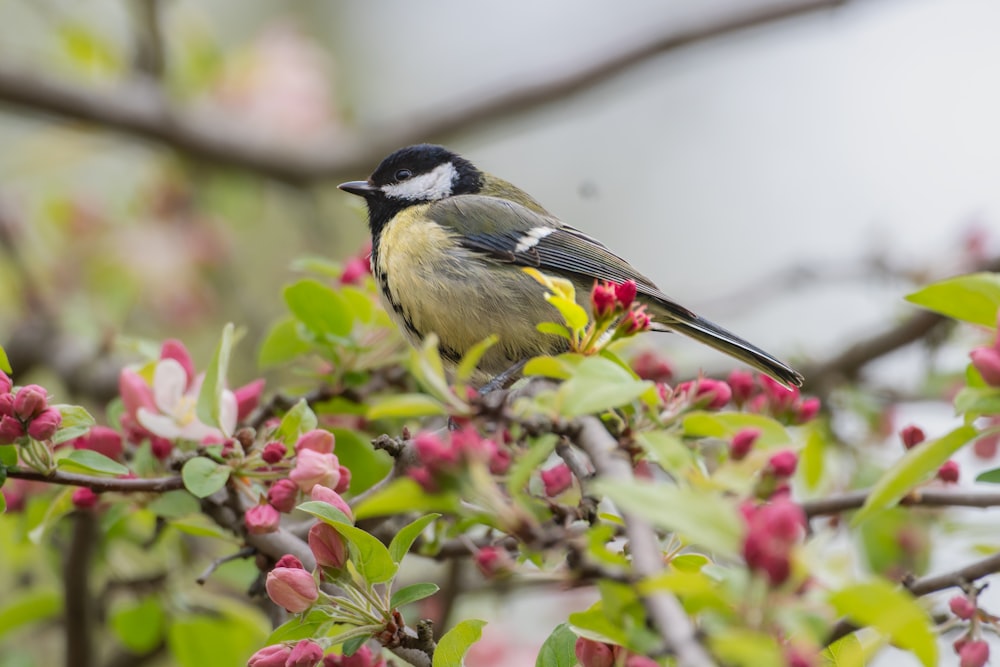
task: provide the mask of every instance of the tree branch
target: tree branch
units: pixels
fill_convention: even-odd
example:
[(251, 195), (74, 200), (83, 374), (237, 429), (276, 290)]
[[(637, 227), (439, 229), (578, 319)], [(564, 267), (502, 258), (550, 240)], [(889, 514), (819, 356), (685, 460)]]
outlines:
[(298, 151), (265, 142), (257, 132), (235, 127), (231, 118), (171, 109), (155, 87), (138, 83), (105, 92), (64, 82), (42, 80), (34, 73), (0, 68), (0, 101), (14, 107), (95, 125), (107, 130), (161, 144), (205, 161), (252, 171), (288, 182), (305, 183), (338, 175), (367, 173), (384, 154), (399, 146), (434, 139), (464, 131), (542, 107), (605, 82), (635, 66), (653, 58), (707, 40), (781, 20), (838, 7), (847, 0), (798, 0), (748, 8), (694, 27), (675, 31), (574, 69), (528, 81), (511, 88), (492, 86), (503, 91), (479, 98), (468, 104), (451, 102), (419, 117), (403, 119), (359, 137), (328, 137)]
[(13, 478), (55, 484), (86, 487), (96, 492), (108, 492), (131, 493), (152, 492), (159, 493), (185, 488), (181, 476), (154, 478), (115, 478), (99, 477), (65, 472), (57, 470), (47, 475), (37, 471), (18, 468), (8, 468), (7, 477)]
[[(898, 503), (905, 506), (986, 508), (1000, 506), (1000, 492), (960, 492), (936, 489), (914, 489)], [(808, 518), (837, 514), (862, 507), (869, 496), (870, 490), (863, 490), (802, 502), (801, 507)]]

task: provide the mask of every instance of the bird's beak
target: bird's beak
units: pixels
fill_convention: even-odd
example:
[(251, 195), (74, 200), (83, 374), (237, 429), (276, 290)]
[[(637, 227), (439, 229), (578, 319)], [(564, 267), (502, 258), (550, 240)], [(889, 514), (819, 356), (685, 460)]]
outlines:
[(378, 191), (377, 189), (367, 181), (350, 181), (338, 185), (338, 188), (344, 191), (359, 196), (366, 197)]

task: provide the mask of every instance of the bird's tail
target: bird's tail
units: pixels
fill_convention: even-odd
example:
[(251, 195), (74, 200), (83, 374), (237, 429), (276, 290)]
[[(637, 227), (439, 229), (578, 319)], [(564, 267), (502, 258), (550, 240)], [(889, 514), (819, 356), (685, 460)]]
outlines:
[(688, 312), (680, 317), (670, 309), (664, 308), (666, 312), (659, 322), (654, 321), (654, 327), (677, 331), (737, 359), (783, 383), (788, 386), (802, 386), (804, 379), (802, 375), (783, 362), (745, 340), (710, 321)]

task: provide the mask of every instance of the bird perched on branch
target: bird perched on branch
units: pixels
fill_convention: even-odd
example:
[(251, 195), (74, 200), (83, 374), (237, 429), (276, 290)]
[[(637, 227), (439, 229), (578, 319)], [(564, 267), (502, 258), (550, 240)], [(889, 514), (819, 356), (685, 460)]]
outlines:
[(786, 384), (801, 386), (803, 377), (777, 358), (671, 300), (651, 281), (595, 239), (562, 222), (524, 191), (475, 167), (471, 162), (441, 146), (422, 144), (403, 148), (386, 157), (367, 180), (343, 183), (338, 188), (366, 199), (372, 242), (371, 267), (388, 313), (415, 344), (431, 333), (438, 335), (442, 356), (455, 363), (475, 344), (496, 333), (500, 340), (484, 355), (479, 369), (494, 376), (508, 372), (535, 356), (566, 351), (567, 340), (537, 330), (538, 323), (560, 320), (558, 312), (543, 297), (544, 288), (522, 269), (528, 267), (572, 281), (579, 295), (587, 295), (596, 281), (636, 282), (638, 298), (654, 316), (653, 329), (677, 331), (736, 358)]

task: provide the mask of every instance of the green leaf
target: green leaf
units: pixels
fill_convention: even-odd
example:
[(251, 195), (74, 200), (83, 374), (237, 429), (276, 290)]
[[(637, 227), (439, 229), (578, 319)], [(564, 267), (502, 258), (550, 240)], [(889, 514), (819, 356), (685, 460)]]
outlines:
[(647, 431), (636, 434), (637, 441), (665, 471), (677, 473), (691, 465), (695, 458), (693, 454), (676, 435), (665, 431)]
[(317, 417), (305, 399), (300, 399), (282, 418), (273, 436), (277, 440), (286, 445), (289, 449), (293, 448), (296, 442), (301, 435), (316, 428), (318, 424)]
[(438, 585), (431, 583), (416, 583), (395, 591), (390, 598), (390, 608), (396, 609), (405, 605), (434, 595), (439, 589)]
[(980, 473), (974, 480), (978, 482), (997, 484), (1000, 483), (1000, 468), (994, 468)]
[(552, 322), (543, 322), (536, 325), (536, 329), (541, 333), (558, 336), (568, 340), (572, 340), (572, 335), (565, 325)]
[(992, 387), (964, 387), (955, 395), (954, 404), (956, 414), (972, 417), (987, 415), (1000, 414), (1000, 390)]
[(844, 637), (827, 647), (822, 656), (824, 667), (864, 667), (867, 663), (864, 649), (856, 634), (852, 633)]
[(212, 615), (182, 614), (172, 618), (167, 635), (170, 654), (180, 667), (203, 667), (207, 665), (243, 665), (252, 654), (262, 645), (270, 630), (261, 615), (241, 604), (242, 613), (221, 613), (214, 609)]
[(2, 371), (9, 374), (12, 373), (12, 368), (10, 364), (9, 359), (2, 345), (0, 345), (0, 371)]
[(486, 625), (485, 621), (474, 619), (467, 619), (457, 624), (440, 639), (434, 652), (432, 667), (462, 667), (464, 657), (470, 647), (482, 637), (482, 628)]
[(187, 491), (178, 489), (160, 495), (146, 505), (146, 509), (163, 518), (174, 519), (190, 515), (200, 510), (200, 502)]
[(434, 513), (426, 515), (415, 520), (397, 532), (390, 543), (389, 548), (389, 552), (392, 559), (396, 564), (400, 563), (404, 557), (409, 551), (414, 542), (426, 528), (428, 525), (442, 515)]
[(759, 447), (768, 448), (788, 444), (791, 440), (787, 430), (778, 422), (769, 416), (747, 413), (728, 412), (724, 413), (697, 411), (685, 416), (683, 421), (684, 435), (691, 437), (713, 437), (727, 440), (743, 429), (752, 428), (759, 430), (761, 434), (755, 444)]
[(311, 501), (298, 506), (300, 510), (311, 514), (336, 530), (349, 544), (351, 551), (351, 560), (368, 583), (375, 584), (390, 580), (395, 574), (398, 568), (385, 545), (369, 533), (345, 522), (346, 518), (342, 513), (326, 503)]
[(864, 505), (852, 519), (851, 524), (856, 526), (878, 511), (895, 505), (918, 484), (934, 474), (941, 465), (963, 446), (978, 435), (977, 430), (969, 426), (963, 426), (936, 440), (924, 442), (907, 451), (903, 457), (885, 473), (872, 488)]
[(368, 489), (387, 475), (393, 464), (391, 457), (384, 451), (375, 450), (370, 443), (370, 436), (357, 431), (341, 428), (332, 428), (336, 441), (336, 453), (340, 464), (352, 471), (351, 480), (349, 491), (355, 495)]
[(938, 664), (937, 645), (932, 620), (928, 614), (912, 596), (884, 580), (876, 580), (871, 582), (852, 585), (833, 593), (830, 597), (830, 602), (838, 613), (860, 626), (870, 626), (887, 636), (898, 647), (913, 653), (924, 666), (933, 667)]
[(727, 665), (746, 667), (757, 667), (761, 665), (779, 665), (786, 664), (784, 658), (775, 638), (770, 635), (743, 629), (734, 628), (715, 633), (709, 638), (709, 645), (713, 655), (717, 656)]
[(609, 618), (609, 614), (603, 609), (602, 602), (597, 602), (587, 611), (571, 613), (568, 618), (570, 626), (577, 635), (596, 641), (622, 645), (628, 643), (628, 637), (621, 624)]
[(0, 606), (0, 638), (24, 626), (54, 618), (62, 611), (63, 599), (59, 593), (47, 590), (30, 590), (22, 592), (15, 589), (8, 591), (3, 598), (3, 602)]
[(410, 369), (422, 388), (443, 403), (456, 407), (462, 407), (452, 393), (445, 372), (438, 347), (439, 341), (437, 335), (431, 334), (426, 337), (419, 348), (414, 347), (410, 354)]
[[(707, 491), (677, 487), (664, 482), (653, 483), (641, 480), (623, 482), (601, 479), (593, 483), (595, 490), (606, 495), (624, 512), (635, 514), (660, 528), (678, 533), (687, 541), (722, 555), (732, 556), (737, 553), (743, 528), (737, 509), (733, 503)], [(684, 511), (664, 511), (664, 508), (684, 508)]]
[(92, 474), (100, 474), (116, 476), (128, 474), (129, 469), (125, 466), (96, 451), (83, 449), (73, 451), (68, 455), (58, 460), (57, 467), (68, 472), (80, 472)]
[(911, 303), (953, 318), (993, 328), (997, 327), (997, 312), (1000, 307), (1000, 275), (984, 272), (951, 278), (929, 285), (906, 297)]
[(289, 641), (299, 640), (319, 636), (322, 628), (330, 623), (330, 616), (320, 608), (312, 608), (304, 617), (297, 615), (277, 628), (270, 634), (265, 643), (269, 645)]
[(170, 520), (169, 525), (183, 533), (197, 537), (208, 537), (222, 540), (228, 543), (238, 543), (239, 539), (230, 531), (222, 528), (205, 514), (199, 513), (194, 513)]
[(337, 337), (345, 337), (351, 332), (353, 325), (351, 310), (348, 304), (336, 291), (314, 279), (305, 279), (285, 288), (284, 298), (293, 315), (317, 336), (324, 337), (331, 335)]
[(439, 401), (425, 394), (398, 394), (376, 398), (372, 400), (365, 419), (372, 420), (389, 418), (406, 419), (446, 414), (446, 410)]
[(800, 468), (802, 472), (802, 477), (808, 489), (812, 490), (816, 489), (822, 477), (827, 442), (822, 428), (815, 422), (810, 426), (805, 445), (800, 453)]
[(227, 323), (224, 328), (219, 342), (216, 348), (211, 362), (205, 374), (204, 380), (199, 393), (196, 410), (198, 418), (206, 425), (219, 427), (227, 437), (232, 434), (226, 432), (221, 420), (222, 396), (225, 388), (229, 362), (232, 350), (235, 328), (232, 323)]
[(602, 357), (596, 356), (583, 359), (572, 376), (559, 387), (557, 394), (561, 414), (568, 417), (573, 417), (597, 413), (629, 403), (643, 394), (653, 384), (647, 381), (636, 380), (630, 373), (613, 362)]
[(148, 595), (137, 602), (132, 601), (116, 606), (112, 611), (110, 617), (110, 625), (118, 641), (131, 652), (142, 655), (152, 651), (161, 641), (165, 628), (165, 615), (159, 600), (154, 595)]
[(494, 334), (477, 343), (464, 354), (455, 372), (455, 378), (457, 382), (464, 384), (468, 382), (475, 372), (478, 365), (485, 353), (499, 341), (499, 337)]
[(59, 428), (52, 439), (53, 444), (59, 444), (80, 436), (86, 434), (96, 422), (93, 416), (84, 408), (79, 406), (58, 404), (54, 406), (60, 413), (62, 419)]
[(291, 318), (287, 318), (280, 321), (273, 326), (264, 339), (260, 346), (257, 362), (260, 367), (264, 368), (271, 367), (292, 361), (312, 350), (312, 345), (299, 335), (299, 326), (298, 321)]
[(0, 445), (0, 466), (14, 467), (18, 461), (17, 445)]
[[(578, 355), (562, 354), (558, 356), (541, 356), (533, 358), (526, 364), (523, 372), (525, 376), (540, 376), (563, 380), (567, 379), (572, 376), (573, 370), (577, 364), (583, 358)], [(571, 359), (577, 363), (570, 363)]]
[(203, 498), (208, 496), (223, 488), (230, 477), (231, 469), (227, 466), (219, 464), (207, 457), (196, 457), (187, 461), (182, 468), (182, 478), (186, 489), (196, 497)]
[(461, 499), (455, 494), (450, 492), (435, 494), (426, 493), (412, 478), (403, 477), (394, 480), (384, 488), (366, 498), (353, 508), (356, 520), (389, 515), (410, 511), (438, 511), (446, 513), (457, 513)]
[(556, 627), (544, 642), (539, 651), (535, 667), (574, 667), (577, 663), (575, 652), (576, 635), (569, 627), (568, 623), (562, 623)]

